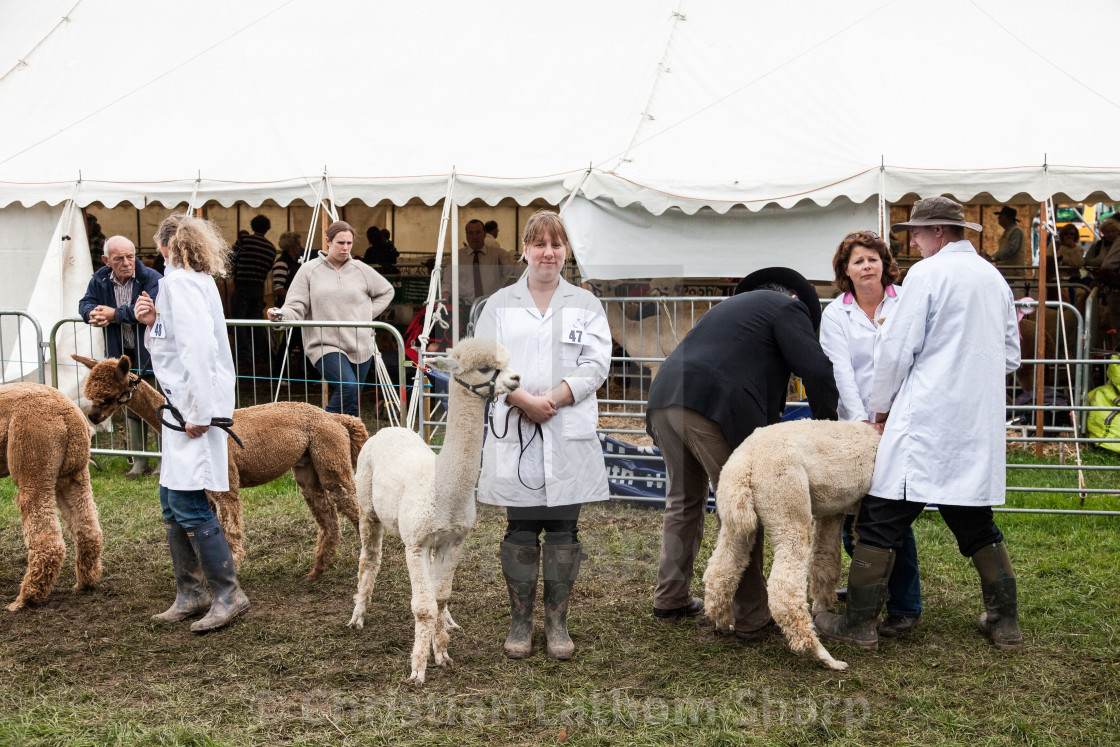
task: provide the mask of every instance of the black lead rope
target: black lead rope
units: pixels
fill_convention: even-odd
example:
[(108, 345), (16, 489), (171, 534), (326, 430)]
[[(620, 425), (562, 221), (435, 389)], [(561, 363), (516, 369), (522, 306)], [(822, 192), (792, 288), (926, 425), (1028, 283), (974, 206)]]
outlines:
[(509, 429), (509, 417), (516, 410), (518, 414), (517, 430), (519, 443), (519, 452), (517, 474), (519, 480), (523, 486), (530, 490), (541, 490), (546, 484), (536, 487), (528, 486), (521, 475), (521, 468), (522, 460), (528, 448), (539, 434), (543, 444), (543, 430), (540, 423), (533, 422), (534, 431), (528, 442), (524, 442), (521, 426), (525, 421), (525, 412), (518, 407), (512, 406), (507, 409), (504, 423), (505, 429), (501, 435), (497, 435), (493, 417), (493, 407), (488, 417), (491, 435), (500, 440), (505, 438)]
[(496, 430), (493, 418), (493, 405), (496, 399), (496, 381), (500, 371), (496, 368), (489, 380), (478, 384), (470, 384), (458, 377), (453, 377), (456, 382), (476, 395), (485, 400), (491, 405), (488, 417), (491, 435), (499, 439), (504, 439), (508, 433), (509, 425), (509, 417), (515, 409), (518, 413), (518, 428), (519, 454), (517, 472), (518, 478), (522, 485), (530, 490), (542, 490), (546, 484), (536, 487), (532, 487), (527, 485), (521, 475), (521, 468), (522, 460), (528, 448), (539, 434), (543, 444), (543, 430), (540, 424), (534, 422), (534, 432), (528, 442), (524, 441), (521, 426), (525, 419), (524, 411), (514, 406), (507, 410), (505, 421), (505, 431), (500, 435), (496, 434)]
[[(159, 406), (157, 410), (157, 419), (165, 426), (175, 431), (186, 432), (186, 423), (180, 411), (168, 402)], [(209, 426), (218, 428), (226, 432), (237, 444), (241, 449), (245, 448), (242, 442), (232, 429), (234, 422), (232, 418), (225, 418), (217, 417), (211, 419)], [(162, 412), (167, 409), (179, 424), (173, 424), (163, 419)]]

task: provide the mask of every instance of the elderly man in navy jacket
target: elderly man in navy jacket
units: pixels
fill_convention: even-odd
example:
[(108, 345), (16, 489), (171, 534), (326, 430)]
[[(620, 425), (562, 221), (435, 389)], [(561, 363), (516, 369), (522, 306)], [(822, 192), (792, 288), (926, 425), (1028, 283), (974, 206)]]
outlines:
[[(654, 616), (665, 621), (698, 615), (703, 609), (703, 601), (690, 595), (693, 567), (702, 537), (709, 482), (717, 486), (720, 471), (734, 449), (757, 428), (778, 422), (784, 409), (790, 375), (797, 374), (804, 382), (813, 418), (836, 420), (838, 397), (831, 364), (816, 338), (822, 312), (816, 290), (804, 277), (791, 269), (774, 267), (755, 272), (741, 282), (734, 295), (706, 313), (662, 365), (652, 385), (647, 405), (647, 429), (662, 451), (669, 478), (657, 583), (654, 594)], [(734, 598), (735, 634), (743, 640), (755, 640), (772, 628), (762, 564), (763, 533), (759, 528), (752, 558)]]
[[(143, 341), (143, 326), (138, 324), (134, 314), (134, 304), (144, 290), (153, 298), (157, 297), (160, 274), (137, 261), (135, 247), (130, 240), (122, 236), (112, 236), (104, 242), (102, 259), (105, 265), (97, 270), (91, 278), (85, 295), (79, 303), (79, 314), (91, 326), (103, 328), (107, 355), (115, 357), (128, 354), (134, 370), (142, 374), (151, 372), (150, 356)], [(126, 415), (128, 428), (128, 439), (133, 450), (143, 450), (143, 423), (129, 411)], [(132, 470), (125, 477), (136, 477), (147, 470), (147, 458), (134, 458)]]

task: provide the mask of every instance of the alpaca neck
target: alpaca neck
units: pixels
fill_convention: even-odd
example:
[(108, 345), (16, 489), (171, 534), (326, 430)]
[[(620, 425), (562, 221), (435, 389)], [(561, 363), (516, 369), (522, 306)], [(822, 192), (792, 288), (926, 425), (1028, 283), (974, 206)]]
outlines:
[(154, 388), (145, 381), (141, 381), (130, 400), (124, 405), (143, 420), (150, 426), (158, 432), (162, 429), (157, 416), (158, 407), (166, 402), (164, 397)]
[(482, 451), (485, 401), (469, 392), (453, 380), (450, 384), (448, 414), (443, 445), (436, 459), (434, 480), (436, 495), (461, 495), (466, 500), (473, 500), (473, 488), (477, 479)]

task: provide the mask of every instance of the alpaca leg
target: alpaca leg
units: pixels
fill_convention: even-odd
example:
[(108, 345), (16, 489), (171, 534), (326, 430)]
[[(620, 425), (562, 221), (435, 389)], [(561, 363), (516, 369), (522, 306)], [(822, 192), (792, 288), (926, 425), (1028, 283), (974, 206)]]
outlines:
[(411, 606), (415, 622), (415, 637), (411, 660), (411, 671), (409, 682), (419, 685), (423, 684), (429, 657), (429, 649), (433, 639), (437, 613), (437, 605), (431, 577), (430, 555), (431, 551), (429, 546), (406, 546), (406, 558), (412, 589), (412, 597)]
[(829, 669), (842, 670), (847, 669), (847, 664), (833, 659), (818, 639), (808, 609), (806, 590), (810, 551), (808, 517), (804, 525), (784, 526), (779, 531), (769, 528), (774, 548), (774, 558), (768, 583), (768, 592), (771, 614), (785, 635), (792, 650), (798, 653), (810, 652)]
[(814, 521), (812, 545), (810, 560), (810, 595), (813, 601), (813, 615), (831, 609), (836, 600), (835, 591), (841, 576), (841, 552), (840, 532), (844, 517), (843, 513), (837, 515), (817, 517)]
[(56, 512), (53, 486), (39, 484), (19, 488), (15, 499), (20, 511), (25, 546), (28, 551), (28, 565), (17, 599), (7, 607), (8, 611), (15, 611), (27, 605), (44, 601), (49, 594), (60, 572), (66, 552), (60, 523)]
[(89, 589), (100, 579), (102, 570), (100, 559), (102, 548), (102, 535), (97, 508), (93, 500), (88, 467), (84, 467), (78, 475), (59, 480), (56, 489), (56, 500), (66, 528), (74, 540), (76, 552), (75, 569), (77, 581), (73, 589)]
[(327, 561), (336, 553), (341, 534), (337, 509), (320, 481), (318, 475), (311, 465), (294, 467), (293, 471), (302, 496), (307, 504), (318, 527), (318, 534), (313, 568), (307, 575), (307, 579), (318, 579), (325, 569)]
[(239, 490), (231, 483), (229, 491), (218, 493), (207, 491), (207, 495), (213, 511), (218, 518), (236, 566), (239, 570), (245, 553), (243, 542), (244, 535), (242, 509), (239, 497)]
[[(338, 513), (347, 518), (355, 528), (359, 527), (360, 519), (355, 490), (355, 478), (349, 459), (349, 435), (342, 439), (334, 439), (314, 438), (310, 453), (311, 466), (297, 467), (297, 472), (310, 471), (319, 485), (328, 493), (330, 501)], [(297, 476), (297, 482), (304, 478)], [(306, 479), (310, 480), (311, 475), (307, 475)]]
[(451, 618), (448, 606), (453, 584), (454, 574), (460, 559), (463, 542), (463, 538), (459, 538), (449, 543), (436, 547), (433, 552), (432, 575), (437, 605), (436, 633), (433, 642), (433, 651), (436, 664), (440, 666), (450, 665), (452, 661), (447, 652), (450, 629), (447, 623), (455, 624)]
[(733, 600), (740, 581), (749, 564), (756, 537), (756, 530), (742, 532), (731, 522), (725, 520), (720, 529), (716, 547), (709, 561), (704, 574), (705, 588), (705, 613), (720, 630), (730, 630), (734, 622)]
[(358, 588), (354, 598), (355, 607), (348, 627), (360, 630), (364, 624), (364, 614), (371, 598), (373, 589), (380, 569), (382, 554), (383, 525), (374, 513), (370, 512), (362, 516), (359, 526), (361, 546), (358, 575)]

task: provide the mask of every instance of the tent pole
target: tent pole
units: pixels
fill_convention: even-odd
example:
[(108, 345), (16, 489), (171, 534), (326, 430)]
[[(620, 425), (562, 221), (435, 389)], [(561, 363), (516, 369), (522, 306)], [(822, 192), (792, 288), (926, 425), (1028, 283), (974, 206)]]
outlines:
[[(1038, 299), (1035, 342), (1035, 359), (1045, 358), (1045, 339), (1047, 327), (1047, 309), (1046, 305), (1047, 293), (1047, 269), (1048, 265), (1047, 248), (1049, 233), (1047, 203), (1043, 202), (1040, 206), (1039, 245)], [(1043, 364), (1034, 364), (1034, 402), (1036, 406), (1045, 404), (1045, 368)], [(1036, 437), (1043, 437), (1045, 412), (1041, 410), (1035, 410)], [(1039, 440), (1035, 445), (1035, 455), (1040, 458), (1043, 454), (1043, 443)]]
[(452, 309), (452, 335), (453, 345), (457, 345), (459, 341), (460, 319), (460, 300), (459, 283), (460, 279), (459, 272), (460, 259), (458, 250), (459, 230), (458, 209), (452, 192), (448, 198), (451, 202), (449, 207), (450, 213), (450, 240), (452, 283), (451, 305)]

